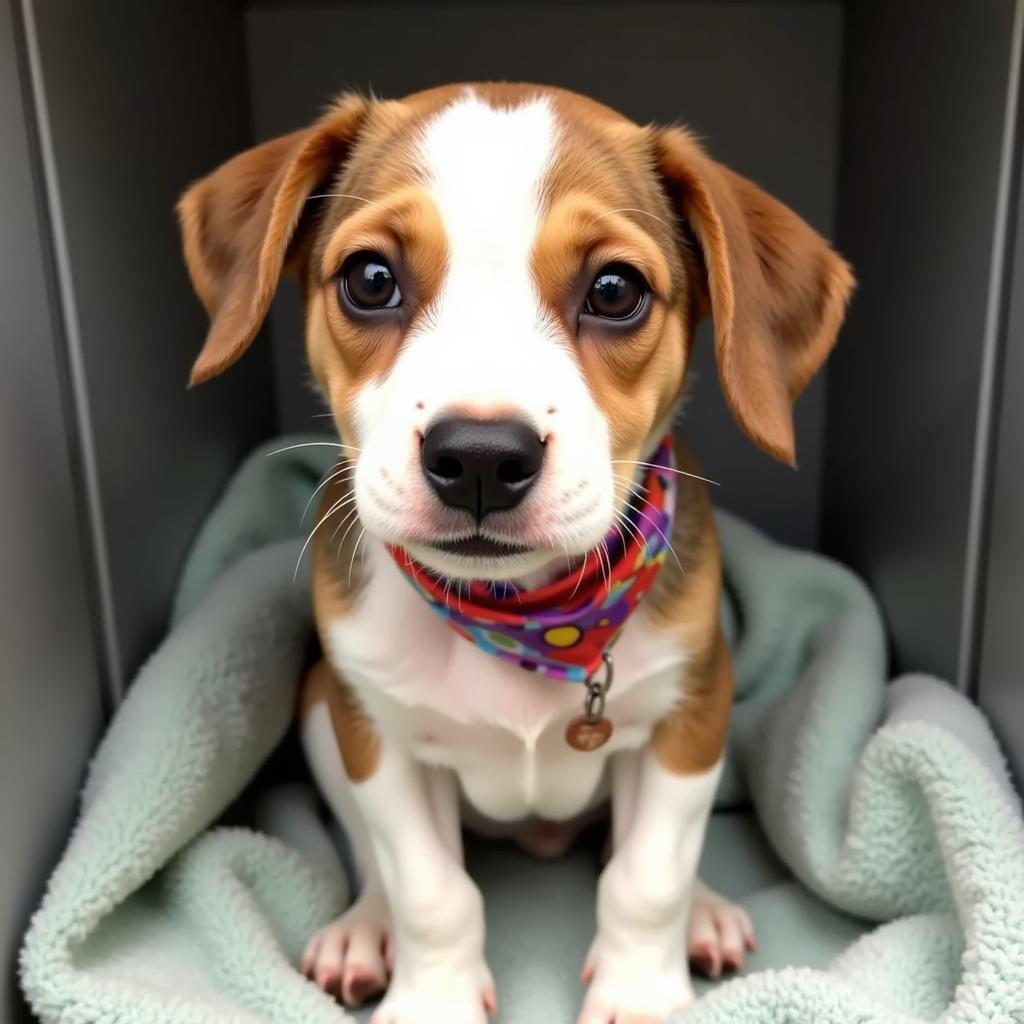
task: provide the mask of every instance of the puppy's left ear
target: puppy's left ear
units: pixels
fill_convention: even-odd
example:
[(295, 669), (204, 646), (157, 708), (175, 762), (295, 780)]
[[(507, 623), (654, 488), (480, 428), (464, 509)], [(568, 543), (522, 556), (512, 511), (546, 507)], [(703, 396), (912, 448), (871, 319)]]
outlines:
[(194, 385), (219, 374), (239, 358), (259, 332), (282, 274), (295, 267), (301, 221), (308, 198), (342, 166), (364, 119), (369, 103), (359, 95), (345, 94), (314, 125), (243, 152), (191, 186), (177, 204), (185, 258), (192, 282), (211, 319), (206, 341), (192, 368), (190, 383)]
[(690, 135), (679, 129), (653, 129), (656, 165), (673, 206), (689, 226), (701, 249), (706, 277), (701, 293), (701, 312), (712, 317), (719, 379), (730, 409), (743, 430), (758, 446), (783, 462), (795, 465), (795, 444), (792, 411), (794, 401), (824, 361), (835, 342), (855, 280), (847, 263), (799, 216), (746, 179), (710, 159)]

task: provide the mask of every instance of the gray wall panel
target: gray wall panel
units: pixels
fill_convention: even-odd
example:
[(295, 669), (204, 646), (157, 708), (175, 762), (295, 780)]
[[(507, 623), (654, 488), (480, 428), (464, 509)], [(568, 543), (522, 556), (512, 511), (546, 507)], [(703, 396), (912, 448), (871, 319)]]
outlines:
[(1019, 784), (1024, 785), (1024, 648), (1021, 633), (1021, 621), (1024, 610), (1024, 203), (1018, 210), (1006, 347), (997, 389), (999, 393), (998, 436), (994, 469), (978, 687), (978, 699), (1001, 738)]
[(205, 333), (205, 316), (188, 286), (172, 207), (186, 184), (249, 143), (241, 11), (234, 4), (193, 0), (171, 4), (149, 4), (117, 0), (100, 4), (39, 0), (35, 5), (44, 100), (50, 127), (60, 209), (55, 226), (65, 239), (70, 270), (65, 286), (85, 369), (85, 394), (96, 453), (101, 526), (107, 544), (120, 672), (130, 674), (161, 634), (180, 563), (197, 526), (242, 453), (275, 427), (267, 352), (257, 349), (224, 379), (190, 392), (185, 388), (189, 367)]
[[(259, 139), (292, 130), (310, 120), (334, 93), (352, 86), (391, 96), (452, 80), (516, 79), (553, 82), (590, 94), (640, 120), (687, 121), (701, 133), (714, 155), (772, 190), (828, 235), (832, 227), (837, 161), (842, 13), (838, 4), (762, 3), (642, 3), (388, 4), (257, 4), (247, 14), (254, 127)], [(736, 428), (719, 394), (708, 336), (698, 347), (696, 394), (688, 409), (691, 439), (708, 475), (722, 482), (716, 500), (752, 518), (781, 539), (814, 547), (819, 523), (824, 393), (820, 377), (801, 400), (796, 421), (801, 472), (795, 474), (756, 451)], [(288, 429), (311, 429), (320, 407), (306, 381), (297, 294), (287, 288), (271, 316), (281, 420)]]
[(47, 259), (38, 214), (27, 100), (20, 85), (11, 4), (0, 4), (0, 225), (0, 463), (0, 715), (0, 1022), (29, 1020), (16, 989), (14, 960), (23, 929), (68, 833), (83, 768), (101, 723), (101, 699), (81, 535), (79, 531), (61, 383), (58, 325), (51, 309)]
[(841, 346), (833, 357), (828, 384), (828, 425), (824, 485), (824, 547), (860, 571), (879, 595), (888, 618), (899, 665), (933, 671), (966, 687), (962, 605), (970, 540), (975, 443), (990, 292), (1013, 19), (1011, 1), (966, 5), (867, 0), (849, 6), (846, 33), (839, 243), (858, 271), (860, 284)]

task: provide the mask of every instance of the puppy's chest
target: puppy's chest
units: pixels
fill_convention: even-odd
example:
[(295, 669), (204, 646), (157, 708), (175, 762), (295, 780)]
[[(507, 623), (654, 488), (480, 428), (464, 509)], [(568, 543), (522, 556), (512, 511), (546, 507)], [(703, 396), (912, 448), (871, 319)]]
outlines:
[(453, 768), (468, 799), (482, 813), (498, 820), (513, 820), (533, 815), (556, 819), (581, 813), (599, 794), (607, 757), (618, 750), (638, 747), (647, 741), (653, 724), (679, 702), (688, 653), (679, 635), (652, 627), (641, 611), (630, 619), (612, 652), (616, 671), (606, 710), (615, 727), (610, 741), (600, 750), (582, 753), (571, 748), (564, 737), (568, 722), (583, 711), (584, 685), (548, 678), (486, 653), (453, 631), (406, 581), (382, 551), (368, 554), (369, 581), (354, 611), (323, 624), (329, 657), (339, 672), (358, 693), (387, 742), (401, 743), (423, 762)]

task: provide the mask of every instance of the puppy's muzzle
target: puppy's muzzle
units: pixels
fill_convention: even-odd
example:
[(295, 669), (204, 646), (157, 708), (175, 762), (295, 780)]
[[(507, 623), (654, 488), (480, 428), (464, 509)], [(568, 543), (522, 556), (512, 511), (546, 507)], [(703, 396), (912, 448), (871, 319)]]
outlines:
[(441, 501), (448, 506), (469, 511), (479, 524), (488, 513), (514, 508), (523, 500), (540, 474), (544, 453), (544, 442), (530, 425), (513, 419), (484, 420), (453, 418), (437, 422), (426, 431), (421, 445), (421, 466), (426, 481)]

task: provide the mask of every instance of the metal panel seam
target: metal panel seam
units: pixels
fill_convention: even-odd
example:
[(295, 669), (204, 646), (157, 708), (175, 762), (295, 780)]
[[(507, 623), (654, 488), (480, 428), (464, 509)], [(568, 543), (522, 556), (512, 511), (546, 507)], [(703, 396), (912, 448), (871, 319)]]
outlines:
[(97, 603), (93, 620), (96, 624), (104, 709), (108, 714), (124, 694), (124, 677), (114, 609), (113, 591), (95, 447), (70, 257), (66, 234), (52, 134), (48, 112), (33, 0), (20, 0), (31, 108), (36, 130), (50, 252), (53, 263), (61, 336), (56, 347), (58, 359), (66, 378), (62, 387), (68, 406), (69, 447), (79, 501), (79, 515), (84, 520), (82, 532), (90, 547), (89, 568)]
[(988, 292), (984, 328), (967, 531), (961, 611), (961, 640), (958, 653), (956, 683), (958, 689), (976, 699), (983, 613), (983, 592), (990, 520), (995, 441), (995, 425), (999, 402), (997, 379), (1002, 366), (1009, 312), (1010, 294), (1009, 279), (1012, 272), (1011, 232), (1015, 229), (1020, 190), (1021, 152), (1020, 98), (1024, 17), (1024, 0), (1015, 0), (1003, 132)]

